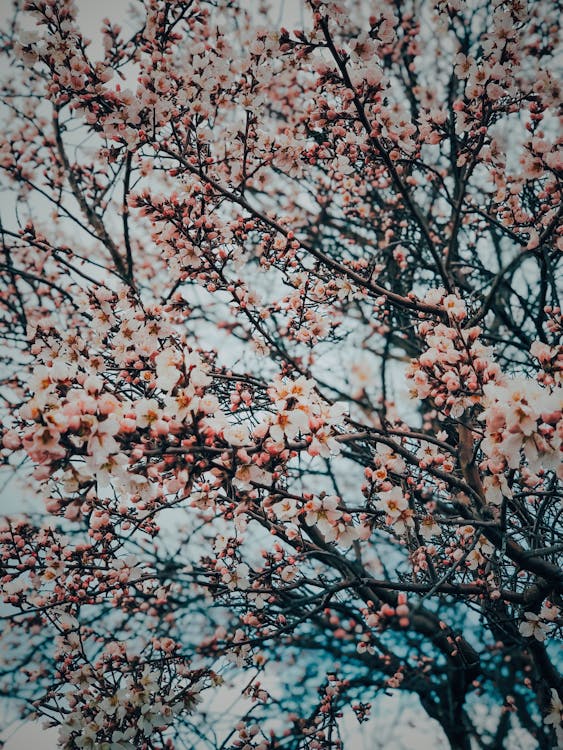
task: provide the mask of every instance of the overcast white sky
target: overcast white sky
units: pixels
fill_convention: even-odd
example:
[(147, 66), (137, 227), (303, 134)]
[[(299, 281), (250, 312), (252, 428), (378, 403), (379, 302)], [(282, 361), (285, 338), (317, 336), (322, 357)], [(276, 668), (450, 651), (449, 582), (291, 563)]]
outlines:
[[(434, 722), (429, 722), (422, 713), (411, 709), (405, 710), (399, 706), (399, 696), (383, 699), (384, 707), (379, 702), (378, 718), (366, 725), (363, 733), (358, 732), (357, 723), (350, 722), (344, 734), (347, 750), (371, 750), (375, 747), (385, 747), (389, 750), (444, 750), (448, 746)], [(92, 57), (96, 58), (101, 50), (99, 29), (104, 16), (122, 24), (130, 0), (76, 0), (82, 31), (92, 42), (90, 49)], [(3, 750), (56, 750), (57, 731), (43, 729), (40, 724), (17, 722), (5, 730), (0, 724), (0, 742), (4, 741)], [(296, 27), (303, 12), (304, 0), (280, 0), (280, 11), (279, 24), (292, 28)], [(0, 506), (5, 514), (13, 510), (14, 502), (21, 502), (10, 493), (18, 494), (12, 484), (0, 498)], [(11, 11), (12, 0), (0, 0), (0, 24), (4, 23)], [(514, 746), (524, 750), (533, 750), (536, 744), (529, 744), (529, 736), (514, 737)], [(6, 712), (0, 711), (0, 722), (6, 716)]]

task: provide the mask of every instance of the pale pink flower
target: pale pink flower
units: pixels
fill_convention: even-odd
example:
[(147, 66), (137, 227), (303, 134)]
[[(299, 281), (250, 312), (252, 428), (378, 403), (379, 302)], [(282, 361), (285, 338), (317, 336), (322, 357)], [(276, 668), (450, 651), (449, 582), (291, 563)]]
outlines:
[(483, 480), (483, 484), (485, 492), (485, 496), (488, 503), (492, 505), (499, 506), (502, 504), (504, 498), (512, 498), (512, 493), (509, 487), (505, 474), (501, 474), (494, 474), (485, 476)]
[(283, 568), (280, 572), (280, 576), (283, 581), (288, 583), (294, 580), (298, 575), (298, 570), (297, 566), (293, 565), (288, 565)]
[(251, 442), (248, 428), (244, 425), (238, 424), (236, 425), (230, 425), (223, 430), (223, 436), (226, 442), (233, 446), (242, 446), (247, 445)]
[(325, 428), (317, 430), (314, 434), (311, 442), (307, 450), (308, 454), (314, 457), (318, 455), (324, 458), (340, 453), (340, 445), (336, 439), (331, 433), (330, 430)]
[(225, 568), (222, 572), (222, 579), (231, 591), (237, 589), (243, 591), (248, 589), (250, 586), (249, 575), (250, 571), (249, 566), (245, 563), (240, 563), (231, 570)]
[(458, 53), (456, 56), (454, 61), (455, 63), (454, 71), (456, 76), (460, 79), (464, 79), (468, 78), (474, 67), (475, 63), (473, 59), (469, 57), (462, 53)]
[(545, 623), (541, 621), (540, 616), (532, 612), (524, 612), (525, 619), (519, 624), (519, 632), (525, 637), (533, 637), (540, 642), (544, 641), (549, 631)]
[(463, 320), (467, 315), (465, 302), (460, 298), (453, 294), (451, 294), (444, 297), (443, 302), (444, 307), (449, 317), (458, 320)]
[(177, 366), (179, 363), (179, 354), (177, 350), (172, 348), (166, 348), (161, 351), (155, 359), (157, 380), (158, 387), (163, 391), (168, 392), (172, 390), (180, 378), (181, 373)]
[(311, 394), (314, 388), (314, 381), (308, 379), (303, 376), (300, 376), (294, 380), (287, 379), (279, 375), (275, 375), (272, 383), (268, 390), (268, 394), (273, 402), (281, 409), (285, 409), (288, 399), (294, 399), (301, 403), (308, 403)]
[(563, 703), (556, 689), (551, 687), (551, 700), (549, 712), (544, 719), (544, 724), (551, 725), (561, 733), (561, 729), (563, 722)]
[(161, 410), (158, 401), (155, 399), (139, 399), (135, 404), (134, 409), (136, 417), (136, 423), (139, 428), (143, 428), (149, 426), (154, 422), (161, 417)]
[(305, 519), (306, 524), (310, 526), (316, 526), (329, 542), (336, 537), (335, 525), (342, 516), (342, 511), (339, 510), (340, 498), (336, 496), (326, 496), (323, 498), (316, 497), (305, 503), (305, 508), (306, 512)]
[(235, 476), (232, 480), (232, 485), (237, 489), (241, 491), (249, 490), (253, 489), (253, 483), (267, 486), (271, 485), (272, 479), (272, 474), (254, 464), (245, 464), (238, 467), (236, 471)]
[(299, 432), (304, 433), (309, 432), (309, 418), (307, 414), (300, 409), (287, 410), (283, 409), (271, 417), (270, 428), (270, 437), (276, 442), (282, 442), (286, 438), (290, 440), (295, 438)]
[(115, 415), (111, 415), (101, 422), (94, 418), (93, 419), (87, 446), (88, 455), (100, 464), (104, 463), (108, 456), (112, 453), (116, 453), (119, 449), (119, 445), (115, 439), (115, 435), (119, 432), (120, 425), (118, 420)]
[(427, 515), (420, 521), (419, 528), (420, 533), (423, 538), (428, 541), (433, 537), (439, 536), (442, 530), (438, 523), (434, 519), (432, 515)]
[(391, 490), (379, 494), (379, 498), (376, 502), (376, 507), (380, 510), (384, 511), (390, 518), (395, 519), (405, 510), (409, 507), (408, 501), (404, 496), (400, 487), (395, 486)]
[(270, 507), (279, 521), (290, 521), (296, 518), (299, 512), (299, 509), (297, 505), (297, 501), (294, 498), (286, 497), (274, 504)]

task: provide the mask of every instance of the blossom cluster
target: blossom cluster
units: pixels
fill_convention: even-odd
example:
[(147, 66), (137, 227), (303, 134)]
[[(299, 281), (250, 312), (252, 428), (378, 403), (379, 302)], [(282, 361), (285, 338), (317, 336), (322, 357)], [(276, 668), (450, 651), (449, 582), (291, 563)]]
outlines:
[[(99, 45), (91, 45), (80, 28), (78, 3), (71, 0), (29, 0), (15, 5), (13, 25), (1, 33), (0, 53), (9, 58), (2, 84), (0, 168), (11, 192), (0, 234), (1, 467), (23, 483), (34, 513), (17, 509), (0, 523), (0, 577), (6, 620), (0, 690), (16, 694), (59, 727), (61, 747), (103, 748), (195, 746), (216, 729), (206, 710), (190, 719), (207, 687), (219, 686), (216, 668), (243, 684), (253, 712), (225, 732), (225, 746), (262, 749), (294, 744), (325, 750), (337, 743), (347, 709), (363, 721), (379, 691), (410, 691), (456, 748), (474, 740), (490, 746), (490, 734), (475, 710), (476, 693), (498, 703), (495, 741), (507, 745), (510, 728), (529, 728), (546, 747), (559, 732), (561, 697), (552, 643), (561, 636), (562, 324), (557, 267), (563, 240), (558, 113), (560, 86), (555, 77), (558, 19), (555, 4), (498, 0), (308, 1), (298, 29), (281, 28), (277, 5), (267, 3), (147, 0), (132, 8), (126, 24), (103, 20)], [(261, 673), (275, 674), (279, 689), (269, 694)]]

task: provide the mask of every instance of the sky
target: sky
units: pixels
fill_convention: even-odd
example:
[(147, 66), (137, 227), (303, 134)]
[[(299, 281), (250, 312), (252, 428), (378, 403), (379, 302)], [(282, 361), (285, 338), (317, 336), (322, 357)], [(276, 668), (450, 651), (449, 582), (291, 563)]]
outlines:
[[(348, 722), (346, 747), (350, 750), (374, 750), (374, 735), (378, 736), (378, 746), (382, 748), (387, 736), (386, 748), (392, 750), (444, 750), (448, 745), (428, 720), (418, 711), (404, 708), (404, 704), (399, 705), (399, 698), (383, 699), (379, 713), (385, 718), (380, 725), (378, 720), (373, 720), (366, 727), (363, 735), (357, 728)], [(86, 36), (93, 41), (90, 50), (92, 57), (96, 57), (101, 49), (99, 30), (103, 17), (122, 23), (129, 0), (76, 0), (80, 24)], [(56, 750), (57, 730), (46, 730), (39, 723), (17, 722), (6, 729), (0, 728), (0, 746), (5, 750)], [(280, 24), (292, 28), (299, 24), (300, 10), (303, 5), (302, 0), (280, 0)], [(0, 496), (0, 508), (5, 514), (19, 505), (16, 486), (11, 485)], [(0, 0), (0, 25), (9, 16), (11, 4), (8, 0)], [(515, 739), (515, 746), (523, 750), (532, 750), (529, 744), (526, 749), (525, 738)], [(224, 695), (218, 698), (227, 702), (228, 698)], [(7, 714), (0, 712), (0, 720)], [(402, 728), (397, 732), (397, 725)]]
[(21, 722), (0, 733), (0, 736), (5, 742), (1, 750), (56, 750), (57, 746), (56, 739), (58, 733), (54, 730), (46, 730), (42, 728), (40, 724), (34, 724), (27, 722)]

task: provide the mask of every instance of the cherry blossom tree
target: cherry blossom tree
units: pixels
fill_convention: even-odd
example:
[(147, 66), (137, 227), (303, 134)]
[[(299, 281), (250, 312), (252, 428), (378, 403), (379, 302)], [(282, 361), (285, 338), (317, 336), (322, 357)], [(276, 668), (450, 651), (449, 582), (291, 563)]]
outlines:
[[(515, 748), (514, 731), (542, 750), (562, 743), (562, 528), (563, 322), (557, 294), (561, 251), (561, 153), (557, 148), (559, 8), (549, 0), (309, 0), (298, 30), (280, 28), (279, 7), (224, 0), (136, 0), (122, 29), (113, 18), (103, 21), (101, 52), (93, 53), (73, 0), (17, 0), (1, 36), (4, 70), (0, 165), (3, 177), (1, 285), (3, 476), (28, 502), (4, 517), (0, 530), (3, 609), (1, 688), (30, 714), (58, 727), (60, 748), (352, 748), (341, 728), (346, 714), (366, 722), (381, 693), (402, 693), (436, 723), (453, 750)], [(228, 682), (247, 696), (241, 718), (221, 734), (210, 706)]]

